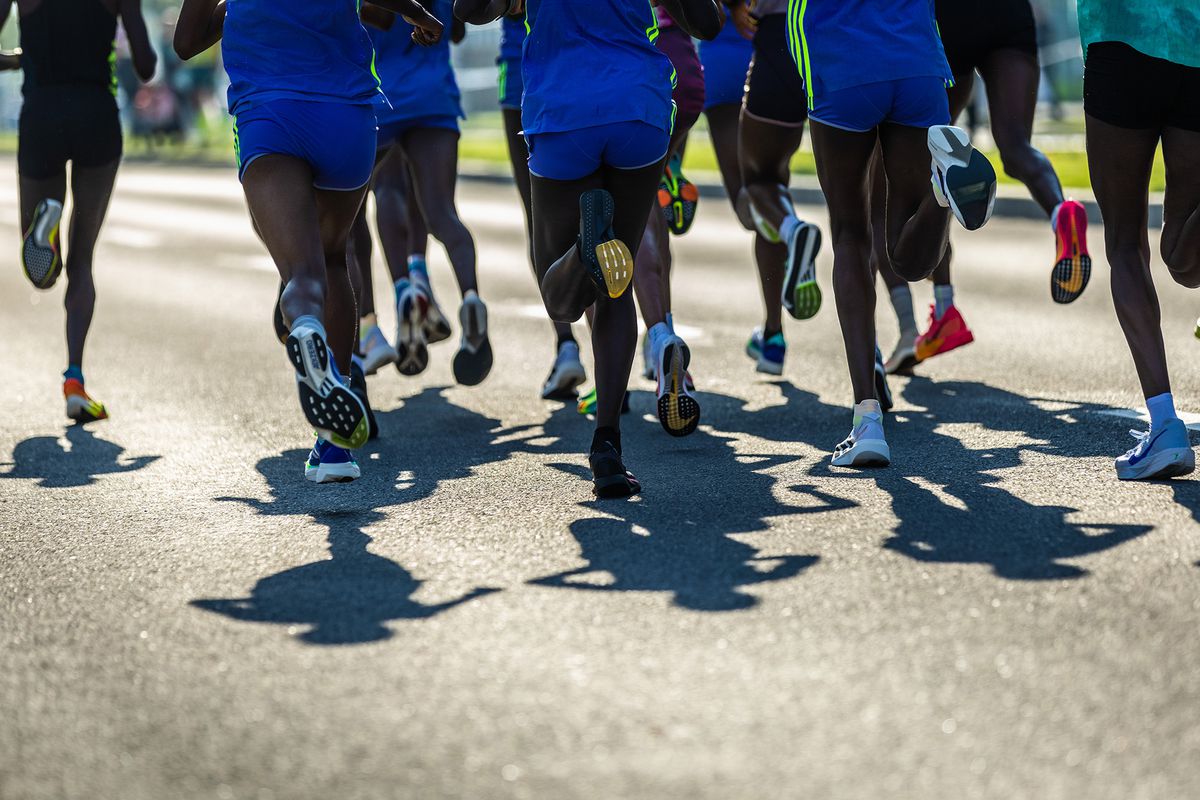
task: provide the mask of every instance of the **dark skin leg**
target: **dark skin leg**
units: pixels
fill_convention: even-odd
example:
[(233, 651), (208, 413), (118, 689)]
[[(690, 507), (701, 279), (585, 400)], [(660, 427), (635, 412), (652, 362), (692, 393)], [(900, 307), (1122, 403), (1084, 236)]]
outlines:
[[(739, 151), (742, 181), (750, 201), (761, 216), (777, 230), (790, 211), (790, 161), (802, 142), (804, 128), (770, 124), (742, 113), (740, 123), (740, 140)], [(765, 312), (764, 331), (769, 335), (782, 329), (782, 293), (786, 256), (786, 245), (772, 243), (756, 232), (755, 254), (763, 296)]]
[(739, 155), (739, 121), (741, 110), (740, 102), (709, 107), (704, 113), (707, 119), (710, 135), (727, 197), (744, 226), (749, 220), (742, 220), (737, 201), (743, 186)]
[(597, 426), (619, 429), (620, 412), (637, 344), (636, 311), (631, 293), (627, 292), (615, 300), (599, 295), (586, 268), (580, 261), (577, 245), (579, 229), (579, 195), (588, 189), (604, 188), (613, 195), (615, 207), (613, 226), (616, 235), (633, 253), (638, 251), (649, 210), (655, 201), (655, 192), (663, 167), (662, 163), (637, 170), (621, 170), (605, 167), (583, 180), (557, 181), (532, 176), (534, 263), (546, 307), (552, 318), (564, 322), (573, 322), (593, 305), (593, 346), (597, 395)]
[(1162, 139), (1167, 185), (1164, 201), (1164, 221), (1161, 240), (1161, 252), (1174, 280), (1182, 285), (1192, 288), (1200, 287), (1200, 132), (1168, 127), (1163, 132)]
[[(530, 264), (533, 265), (533, 245), (532, 232), (533, 226), (531, 213), (532, 201), (531, 178), (528, 165), (529, 154), (526, 141), (521, 134), (522, 126), (520, 109), (504, 108), (502, 112), (509, 155), (514, 178), (521, 200), (525, 218)], [(572, 336), (570, 323), (551, 321), (556, 337), (562, 339)], [(536, 279), (537, 273), (535, 268), (534, 273)]]
[[(670, 279), (672, 260), (667, 224), (657, 204), (652, 204), (641, 246), (635, 253), (634, 289), (643, 320), (648, 327), (664, 321), (671, 308)], [(669, 157), (677, 152), (682, 156), (687, 137), (698, 117), (678, 118), (667, 151)]]
[(1153, 161), (1160, 134), (1158, 129), (1135, 130), (1119, 128), (1087, 115), (1086, 119), (1087, 151), (1093, 189), (1103, 217), (1106, 251), (1111, 269), (1111, 290), (1116, 312), (1130, 349), (1145, 398), (1171, 391), (1161, 330), (1160, 309), (1150, 270), (1150, 250), (1148, 236), (1148, 189)]
[(268, 155), (257, 159), (247, 167), (243, 180), (243, 189), (256, 226), (285, 284), (280, 303), (284, 319), (289, 321), (308, 314), (323, 321), (336, 362), (343, 375), (348, 375), (357, 327), (357, 315), (354, 293), (348, 271), (347, 242), (350, 229), (365, 196), (366, 188), (343, 192), (313, 189), (312, 168), (302, 160), (282, 155)]
[(408, 277), (408, 257), (413, 254), (424, 254), (427, 248), (428, 232), (418, 204), (414, 199), (412, 183), (403, 153), (399, 148), (391, 147), (381, 158), (375, 170), (373, 189), (376, 206), (376, 220), (380, 243), (393, 283)]
[(366, 200), (355, 217), (350, 237), (348, 257), (352, 264), (351, 275), (358, 304), (359, 314), (364, 317), (375, 312), (373, 292), (372, 263), (373, 245), (366, 215)]
[(454, 200), (457, 177), (459, 134), (454, 130), (434, 128), (417, 128), (407, 132), (399, 143), (408, 164), (414, 191), (421, 213), (433, 237), (442, 243), (452, 264), (461, 293), (465, 296), (468, 291), (477, 291), (476, 250), (473, 238), (459, 217)]

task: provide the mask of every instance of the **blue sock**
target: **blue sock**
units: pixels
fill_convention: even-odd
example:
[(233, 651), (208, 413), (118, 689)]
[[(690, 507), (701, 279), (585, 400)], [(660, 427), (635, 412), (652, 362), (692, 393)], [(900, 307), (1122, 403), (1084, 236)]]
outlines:
[(418, 254), (414, 254), (409, 256), (407, 264), (410, 272), (415, 271), (427, 274), (427, 263), (424, 255)]
[(935, 317), (940, 320), (954, 303), (954, 291), (952, 285), (935, 285), (934, 289), (935, 309)]
[(290, 330), (295, 331), (298, 327), (305, 326), (313, 328), (320, 334), (323, 339), (327, 338), (325, 327), (321, 321), (314, 316), (310, 315), (301, 315), (291, 323)]
[(64, 381), (72, 379), (79, 381), (80, 383), (84, 383), (84, 377), (81, 366), (76, 364), (70, 364), (63, 374)]
[(1177, 417), (1172, 394), (1168, 392), (1146, 399), (1146, 406), (1151, 418), (1151, 430), (1155, 431), (1159, 429), (1168, 421)]

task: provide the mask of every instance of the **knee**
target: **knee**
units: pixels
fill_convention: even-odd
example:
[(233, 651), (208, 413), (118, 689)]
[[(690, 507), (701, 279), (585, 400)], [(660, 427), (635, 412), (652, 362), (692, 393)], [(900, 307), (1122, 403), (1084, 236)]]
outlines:
[(1162, 249), (1162, 256), (1174, 281), (1179, 284), (1188, 288), (1200, 288), (1200, 252), (1177, 246), (1169, 248), (1165, 246)]

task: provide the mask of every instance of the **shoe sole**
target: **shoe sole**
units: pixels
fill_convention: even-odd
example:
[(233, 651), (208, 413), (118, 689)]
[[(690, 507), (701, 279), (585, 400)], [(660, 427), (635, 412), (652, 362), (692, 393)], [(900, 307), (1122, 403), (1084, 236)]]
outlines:
[(783, 374), (783, 364), (769, 361), (763, 358), (759, 358), (756, 367), (757, 372), (774, 376), (779, 376)]
[[(1079, 298), (1090, 281), (1092, 261), (1086, 247), (1086, 218), (1079, 214), (1072, 208), (1068, 220), (1060, 220), (1060, 224), (1065, 224), (1068, 230), (1057, 232), (1063, 241), (1063, 246), (1051, 275), (1051, 293), (1053, 301), (1060, 304), (1068, 304)], [(1069, 234), (1064, 238), (1063, 233)]]
[[(108, 416), (105, 407), (101, 404), (74, 395), (66, 399), (66, 417), (78, 423), (83, 424), (105, 420)], [(98, 408), (100, 413), (95, 413), (94, 408)]]
[(368, 376), (377, 374), (379, 369), (398, 360), (399, 356), (398, 352), (395, 348), (380, 346), (374, 348), (362, 357), (364, 374)]
[(920, 359), (917, 358), (915, 348), (910, 348), (902, 353), (897, 361), (890, 361), (885, 364), (885, 372), (890, 375), (909, 372), (919, 363)]
[(34, 218), (22, 241), (22, 267), (27, 279), (38, 289), (47, 289), (53, 286), (61, 272), (62, 262), (56, 246), (61, 218), (62, 208), (61, 204), (44, 200), (37, 205)]
[(641, 492), (641, 484), (623, 475), (616, 475), (598, 479), (593, 478), (593, 494), (600, 499), (617, 499), (629, 497)]
[(664, 430), (672, 436), (683, 437), (691, 434), (697, 429), (701, 411), (699, 403), (686, 392), (685, 377), (690, 360), (690, 352), (685, 344), (670, 342), (664, 348), (661, 362), (666, 368), (667, 389), (657, 399), (658, 416)]
[(659, 200), (669, 232), (676, 236), (685, 235), (693, 225), (699, 200), (699, 192), (692, 182), (681, 176), (675, 182), (674, 192), (668, 184), (661, 185), (659, 191)]
[(1149, 457), (1133, 467), (1133, 469), (1117, 467), (1118, 478), (1123, 481), (1136, 480), (1167, 479), (1191, 474), (1195, 468), (1195, 453), (1190, 447), (1167, 450)]
[(885, 467), (890, 465), (890, 449), (885, 440), (864, 440), (859, 442), (844, 455), (831, 460), (832, 466), (846, 467), (869, 468)]
[(361, 477), (361, 469), (355, 464), (343, 464), (327, 465), (323, 464), (316, 468), (305, 467), (305, 477), (308, 481), (319, 484), (334, 483), (346, 483), (351, 482)]
[(344, 449), (359, 449), (369, 440), (369, 428), (367, 411), (359, 397), (348, 387), (335, 380), (330, 366), (330, 355), (326, 344), (322, 338), (311, 332), (302, 339), (293, 332), (288, 337), (286, 350), (295, 370), (301, 406), (307, 420), (321, 437)]
[(399, 321), (396, 340), (397, 357), (395, 361), (396, 369), (402, 374), (409, 377), (419, 375), (428, 367), (429, 359), (425, 330), (428, 310), (428, 300), (422, 303), (423, 297), (411, 292), (402, 297), (398, 314)]
[(948, 343), (944, 341), (940, 344), (936, 350), (927, 354), (923, 353), (922, 349), (919, 345), (915, 350), (915, 357), (918, 364), (936, 356), (943, 355), (959, 348), (965, 346), (974, 342), (973, 332), (967, 331), (964, 335), (959, 338)]
[[(628, 247), (611, 232), (611, 222), (614, 211), (613, 197), (605, 190), (590, 190), (580, 195), (581, 228), (580, 235), (580, 257), (586, 265), (596, 287), (613, 299), (621, 297), (632, 282), (634, 262)], [(606, 221), (602, 229), (598, 230), (597, 219)], [(602, 238), (611, 234), (612, 238)]]
[(820, 249), (822, 238), (818, 227), (802, 222), (794, 244), (789, 243), (783, 295), (783, 304), (793, 318), (800, 320), (810, 319), (819, 312), (822, 301), (822, 294), (815, 277), (815, 259)]
[(929, 147), (945, 185), (943, 196), (948, 202), (950, 209), (963, 227), (969, 230), (979, 229), (989, 220), (993, 212), (997, 185), (995, 170), (986, 157), (972, 146), (966, 132), (953, 126), (934, 126), (929, 129), (928, 136)]
[(460, 322), (463, 333), (463, 341), (453, 360), (453, 371), (456, 380), (460, 385), (473, 386), (480, 384), (490, 373), (493, 363), (493, 354), (487, 332), (487, 309), (481, 302), (464, 304), (460, 310)]
[(449, 339), (452, 335), (452, 328), (448, 320), (438, 304), (431, 296), (425, 324), (425, 336), (427, 344), (431, 345)]
[(573, 400), (577, 397), (577, 387), (583, 384), (586, 380), (586, 374), (582, 364), (575, 363), (561, 370), (556, 370), (544, 388), (541, 397), (545, 400), (560, 400), (564, 401)]

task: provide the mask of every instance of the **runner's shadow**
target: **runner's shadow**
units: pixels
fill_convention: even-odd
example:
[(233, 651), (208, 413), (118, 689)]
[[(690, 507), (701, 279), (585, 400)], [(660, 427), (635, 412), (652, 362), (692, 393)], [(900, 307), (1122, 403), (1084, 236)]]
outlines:
[(159, 456), (125, 457), (125, 447), (96, 437), (94, 433), (83, 425), (67, 426), (63, 437), (57, 438), (46, 436), (29, 438), (17, 444), (13, 451), (12, 469), (0, 474), (0, 478), (38, 479), (40, 488), (66, 488), (92, 485), (98, 476), (136, 471), (158, 460)]

